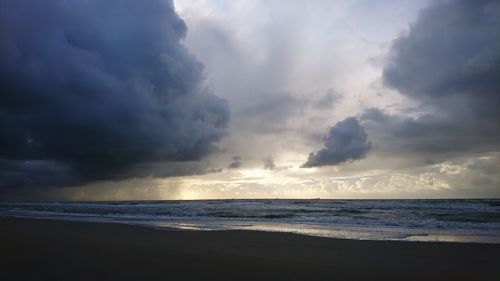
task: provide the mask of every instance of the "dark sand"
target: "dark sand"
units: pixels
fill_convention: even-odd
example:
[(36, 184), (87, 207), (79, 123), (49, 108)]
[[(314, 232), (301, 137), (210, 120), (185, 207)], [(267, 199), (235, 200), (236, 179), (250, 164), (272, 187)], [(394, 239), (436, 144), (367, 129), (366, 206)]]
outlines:
[(310, 237), (291, 234), (242, 231), (203, 232), (179, 231), (164, 231), (125, 225), (26, 219), (0, 218), (1, 280), (235, 280), (437, 280), (500, 280), (500, 245), (451, 243), (363, 241)]

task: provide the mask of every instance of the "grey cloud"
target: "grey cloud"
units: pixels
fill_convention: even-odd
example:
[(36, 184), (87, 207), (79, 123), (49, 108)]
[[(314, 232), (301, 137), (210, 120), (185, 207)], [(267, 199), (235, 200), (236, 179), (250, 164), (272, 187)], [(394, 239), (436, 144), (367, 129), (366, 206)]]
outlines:
[(500, 141), (500, 137), (492, 133), (494, 129), (486, 125), (480, 126), (474, 126), (470, 125), (468, 120), (453, 119), (453, 117), (445, 118), (428, 114), (417, 117), (408, 117), (397, 114), (390, 114), (377, 108), (372, 108), (367, 110), (361, 115), (360, 120), (370, 135), (376, 149), (380, 153), (387, 155), (394, 155), (392, 154), (405, 155), (413, 154), (441, 161), (443, 161), (450, 157), (464, 154), (464, 152), (473, 153), (483, 153), (496, 150)]
[(255, 94), (249, 97), (245, 100), (245, 104), (237, 114), (238, 119), (232, 120), (237, 123), (239, 128), (243, 127), (247, 130), (251, 130), (257, 134), (278, 134), (287, 131), (294, 130), (303, 131), (304, 129), (298, 121), (302, 121), (306, 118), (312, 118), (331, 113), (335, 108), (336, 104), (341, 100), (340, 94), (333, 89), (329, 89), (324, 92), (311, 92), (307, 98), (301, 97), (288, 92), (279, 92)]
[[(262, 5), (257, 17), (252, 16), (241, 29), (256, 35), (240, 36), (240, 28), (235, 29), (234, 24), (238, 25), (239, 19), (234, 18), (234, 6), (230, 0), (227, 7), (228, 17), (209, 16), (194, 14), (189, 22), (190, 30), (186, 43), (208, 67), (208, 78), (220, 95), (227, 99), (231, 107), (231, 117), (230, 136), (224, 141), (229, 155), (238, 154), (245, 158), (245, 167), (253, 167), (262, 166), (262, 159), (268, 155), (276, 155), (279, 151), (283, 152), (292, 147), (296, 149), (296, 143), (318, 129), (316, 124), (324, 124), (323, 116), (331, 117), (331, 112), (336, 104), (336, 96), (333, 91), (324, 93), (332, 85), (318, 84), (318, 76), (309, 70), (304, 73), (302, 62), (307, 62), (297, 58), (305, 54), (302, 48), (297, 48), (303, 42), (296, 33), (275, 32), (289, 29), (289, 12), (284, 13), (283, 21), (277, 22), (274, 17), (266, 18), (261, 12), (270, 10), (267, 3), (257, 3), (256, 7)], [(300, 82), (304, 76), (314, 76), (314, 83), (305, 87), (297, 87), (294, 82)], [(259, 22), (263, 17), (270, 21), (257, 32), (254, 18)], [(320, 67), (320, 75), (330, 76), (324, 68)], [(277, 37), (273, 36), (268, 38), (269, 34), (281, 34)], [(297, 77), (298, 73), (307, 74)], [(282, 35), (287, 42), (281, 40)], [(311, 57), (307, 54), (308, 62)], [(219, 12), (215, 10), (214, 16)]]
[(341, 98), (341, 95), (333, 89), (329, 89), (324, 95), (324, 96), (317, 100), (313, 104), (316, 109), (323, 110), (332, 110), (336, 104)]
[[(231, 147), (230, 153), (238, 154), (245, 157), (245, 167), (262, 167), (262, 161), (269, 155), (279, 154), (290, 149), (295, 150), (306, 142), (316, 142), (321, 139), (321, 134), (318, 138), (312, 139), (318, 131), (328, 130), (325, 124), (331, 123), (332, 114), (341, 98), (335, 90), (322, 90), (310, 91), (307, 95), (288, 92), (257, 93), (253, 95), (242, 98), (245, 102), (239, 109), (231, 108), (234, 117), (231, 121), (231, 134), (229, 143), (236, 147)], [(276, 170), (287, 168), (277, 164)]]
[(288, 123), (290, 118), (295, 115), (299, 114), (304, 111), (307, 105), (307, 102), (288, 93), (266, 93), (262, 94), (256, 94), (248, 98), (247, 105), (243, 107), (239, 113), (238, 119), (234, 121), (240, 123), (240, 127), (245, 127), (250, 129), (256, 133), (261, 134), (277, 133), (288, 129)]
[[(230, 112), (225, 101), (215, 96), (203, 86), (203, 65), (194, 58), (181, 43), (187, 32), (186, 24), (176, 15), (171, 1), (58, 1), (42, 2), (7, 0), (0, 3), (0, 24), (2, 28), (0, 44), (0, 136), (1, 182), (16, 186), (20, 181), (24, 185), (67, 185), (105, 179), (119, 179), (144, 175), (140, 168), (146, 165), (157, 167), (170, 165), (158, 163), (182, 161), (196, 161), (216, 150), (218, 141), (225, 135)], [(49, 183), (45, 177), (58, 171), (58, 180)]]
[(375, 109), (368, 110), (362, 115), (368, 129), (376, 144), (387, 151), (396, 151), (414, 153), (441, 154), (494, 151), (499, 149), (500, 139), (500, 113), (499, 109), (500, 102), (500, 3), (496, 1), (473, 1), (458, 0), (438, 2), (423, 10), (408, 32), (397, 39), (390, 50), (388, 63), (384, 69), (383, 76), (385, 84), (397, 90), (402, 94), (420, 102), (420, 109), (428, 113), (414, 117), (405, 117), (395, 114), (390, 115)]
[(234, 156), (232, 159), (232, 161), (228, 167), (228, 168), (233, 169), (240, 168), (242, 164), (241, 159), (242, 158), (238, 156)]
[(264, 169), (268, 170), (272, 170), (276, 169), (276, 165), (275, 165), (273, 157), (269, 156), (267, 156), (267, 157), (263, 159)]
[(364, 158), (371, 149), (371, 144), (367, 139), (367, 135), (364, 129), (355, 117), (350, 117), (339, 122), (331, 128), (327, 136), (323, 137), (324, 146), (326, 146), (315, 153), (311, 153), (306, 163), (301, 166), (306, 168), (319, 166), (332, 165), (336, 165), (348, 161), (358, 160)]

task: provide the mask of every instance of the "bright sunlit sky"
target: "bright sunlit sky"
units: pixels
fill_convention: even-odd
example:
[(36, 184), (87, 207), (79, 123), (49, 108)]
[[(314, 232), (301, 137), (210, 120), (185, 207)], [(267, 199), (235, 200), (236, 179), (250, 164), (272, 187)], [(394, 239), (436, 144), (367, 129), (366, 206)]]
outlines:
[[(91, 200), (253, 198), (439, 198), (500, 197), (500, 116), (498, 111), (500, 90), (500, 4), (496, 1), (407, 1), (175, 0), (172, 7), (168, 1), (123, 1), (119, 7), (99, 1), (58, 1), (39, 9), (26, 1), (2, 3), (3, 39), (0, 77), (11, 94), (1, 96), (0, 133), (8, 137), (3, 141), (0, 156), (4, 184), (0, 195), (8, 199), (56, 199)], [(30, 14), (37, 10), (41, 19), (49, 16), (54, 20), (41, 24), (36, 18), (22, 23), (13, 14)]]

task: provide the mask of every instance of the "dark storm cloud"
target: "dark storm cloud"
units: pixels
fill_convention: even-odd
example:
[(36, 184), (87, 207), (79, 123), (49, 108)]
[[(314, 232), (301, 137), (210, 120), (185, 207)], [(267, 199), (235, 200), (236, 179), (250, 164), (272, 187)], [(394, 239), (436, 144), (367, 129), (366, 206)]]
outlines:
[(26, 185), (66, 185), (98, 180), (143, 176), (145, 172), (135, 173), (145, 165), (159, 166), (162, 162), (198, 160), (216, 150), (216, 142), (224, 136), (228, 121), (229, 112), (226, 102), (213, 95), (203, 85), (203, 65), (192, 56), (181, 43), (187, 32), (186, 26), (175, 12), (171, 1), (43, 1), (8, 0), (0, 2), (0, 86), (0, 136), (1, 182)]
[(371, 143), (367, 139), (367, 135), (363, 127), (359, 123), (357, 119), (353, 117), (349, 117), (344, 120), (339, 122), (331, 128), (327, 136), (323, 137), (324, 146), (326, 146), (315, 153), (310, 153), (308, 160), (302, 167), (312, 167), (330, 165), (336, 165), (348, 161), (358, 160), (364, 158), (371, 149)]
[(214, 168), (211, 163), (203, 161), (179, 161), (175, 162), (169, 162), (147, 163), (134, 165), (134, 167), (128, 171), (128, 176), (126, 173), (124, 178), (140, 177), (138, 178), (151, 177), (155, 177), (160, 178), (180, 176), (196, 175), (200, 175), (212, 173), (217, 173), (222, 172), (222, 168)]
[(384, 123), (390, 126), (387, 130), (397, 137), (405, 138), (409, 141), (408, 146), (424, 152), (438, 153), (443, 152), (483, 149), (498, 149), (500, 133), (500, 1), (474, 1), (458, 0), (456, 1), (441, 1), (422, 11), (416, 23), (411, 26), (409, 32), (395, 41), (389, 55), (389, 62), (384, 70), (383, 77), (386, 84), (403, 94), (420, 102), (423, 109), (427, 110), (428, 114), (413, 118), (405, 118), (381, 114), (377, 117), (373, 112), (367, 112), (365, 118), (380, 124)]
[(47, 160), (10, 160), (0, 159), (0, 188), (7, 187), (29, 187), (35, 185), (38, 187), (45, 187), (62, 185), (70, 183), (76, 183), (75, 179), (72, 174), (72, 171), (66, 166), (58, 162)]
[(228, 167), (229, 169), (233, 169), (240, 168), (242, 164), (241, 159), (242, 158), (238, 156), (234, 156), (233, 158), (232, 156), (232, 161)]
[(410, 29), (407, 35), (401, 36), (393, 45), (390, 56), (390, 61), (384, 71), (384, 79), (387, 84), (395, 88), (404, 94), (422, 101), (437, 102), (443, 102), (452, 97), (463, 97), (469, 102), (468, 107), (479, 115), (492, 114), (498, 117), (500, 113), (497, 109), (500, 98), (500, 21), (500, 1), (478, 1), (458, 0), (437, 3), (421, 13), (418, 20)]

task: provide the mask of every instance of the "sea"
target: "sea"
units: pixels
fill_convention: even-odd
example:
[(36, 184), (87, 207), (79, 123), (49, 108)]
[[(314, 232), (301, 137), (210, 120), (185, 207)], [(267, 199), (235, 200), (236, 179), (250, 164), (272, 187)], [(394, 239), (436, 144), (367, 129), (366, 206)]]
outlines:
[(303, 200), (245, 200), (141, 201), (95, 202), (0, 202), (0, 216), (12, 216), (17, 217), (131, 224), (166, 230), (187, 231), (210, 231), (243, 230), (296, 233), (306, 235), (347, 239), (371, 240), (436, 241), (459, 242), (500, 243), (500, 199), (454, 200), (325, 200), (321, 199)]

